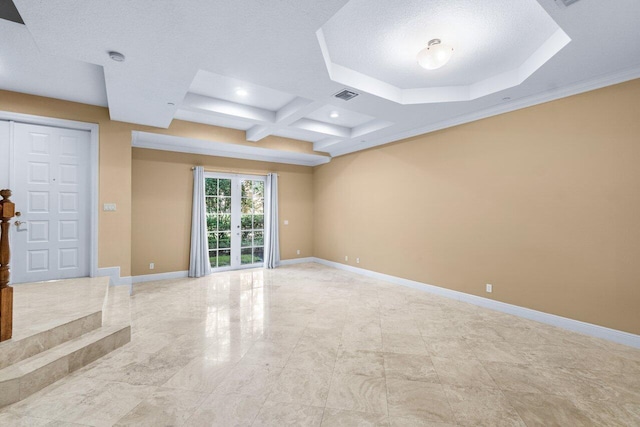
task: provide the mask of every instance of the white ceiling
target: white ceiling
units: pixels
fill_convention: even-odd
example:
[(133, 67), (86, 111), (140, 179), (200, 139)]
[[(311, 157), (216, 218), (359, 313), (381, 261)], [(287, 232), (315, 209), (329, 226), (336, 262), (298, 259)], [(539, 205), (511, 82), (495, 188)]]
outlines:
[[(245, 0), (241, 8), (237, 2), (202, 0), (151, 0), (91, 2), (84, 0), (14, 0), (27, 26), (0, 20), (0, 88), (109, 107), (111, 119), (166, 128), (174, 118), (246, 130), (248, 141), (257, 141), (271, 134), (314, 142), (315, 149), (338, 155), (543, 102), (552, 99), (640, 77), (640, 2), (636, 0), (581, 0), (569, 7), (558, 6), (555, 0), (492, 0), (478, 1), (410, 0), (283, 0), (276, 2)], [(399, 89), (470, 85), (459, 102), (435, 102), (404, 105), (383, 94), (366, 77)], [(451, 39), (456, 50), (450, 64), (432, 73), (418, 69), (412, 59), (423, 44), (434, 38)], [(516, 77), (497, 78), (509, 88), (484, 96), (488, 89), (497, 90), (494, 84), (474, 89), (470, 86), (528, 61), (534, 58)], [(332, 96), (345, 87), (361, 94), (347, 103)], [(107, 51), (121, 51), (127, 58), (122, 64), (109, 59)], [(549, 50), (539, 51), (555, 35), (556, 40)], [(334, 120), (327, 115), (334, 109), (341, 115)], [(407, 102), (424, 102), (424, 93)], [(248, 94), (240, 98), (234, 91), (244, 88)], [(323, 33), (325, 47), (316, 33)]]
[[(333, 62), (383, 81), (403, 89), (422, 87), (468, 85), (519, 66), (539, 48), (559, 27), (535, 0), (430, 0), (405, 0), (400, 8), (395, 2), (386, 0), (352, 0), (325, 24), (322, 29)], [(419, 66), (415, 55), (433, 39), (438, 39), (454, 48), (454, 54), (446, 67), (428, 72)]]

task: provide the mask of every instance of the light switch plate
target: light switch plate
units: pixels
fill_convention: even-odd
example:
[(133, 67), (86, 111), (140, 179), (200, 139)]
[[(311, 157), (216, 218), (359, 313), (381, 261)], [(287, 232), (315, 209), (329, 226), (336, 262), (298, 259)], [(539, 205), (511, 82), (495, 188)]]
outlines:
[(116, 211), (116, 204), (114, 203), (104, 203), (103, 206), (103, 211)]

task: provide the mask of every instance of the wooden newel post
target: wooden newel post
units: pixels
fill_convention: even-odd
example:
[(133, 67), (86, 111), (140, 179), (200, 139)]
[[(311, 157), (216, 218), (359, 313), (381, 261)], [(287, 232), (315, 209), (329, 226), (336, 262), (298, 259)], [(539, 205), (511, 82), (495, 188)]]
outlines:
[(0, 217), (1, 221), (0, 226), (0, 320), (0, 341), (10, 340), (12, 336), (13, 304), (13, 288), (8, 285), (10, 278), (9, 264), (10, 260), (9, 232), (10, 222), (15, 214), (15, 205), (8, 199), (11, 195), (11, 191), (7, 189), (0, 190), (1, 199), (0, 204)]

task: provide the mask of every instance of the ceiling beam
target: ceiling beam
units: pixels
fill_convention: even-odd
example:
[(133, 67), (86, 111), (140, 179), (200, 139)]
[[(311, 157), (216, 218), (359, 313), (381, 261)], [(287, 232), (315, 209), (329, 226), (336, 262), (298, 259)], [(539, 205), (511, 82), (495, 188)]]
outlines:
[(293, 100), (275, 112), (276, 116), (275, 122), (265, 128), (255, 129), (250, 129), (247, 133), (246, 140), (256, 142), (275, 133), (279, 130), (288, 128), (294, 123), (321, 107), (323, 104), (319, 102), (314, 102), (304, 98), (297, 97)]
[(189, 93), (188, 92), (180, 108), (193, 111), (198, 110), (231, 118), (236, 118), (248, 120), (254, 123), (266, 123), (264, 124), (274, 123), (276, 118), (276, 112), (256, 107), (249, 106), (220, 99)]

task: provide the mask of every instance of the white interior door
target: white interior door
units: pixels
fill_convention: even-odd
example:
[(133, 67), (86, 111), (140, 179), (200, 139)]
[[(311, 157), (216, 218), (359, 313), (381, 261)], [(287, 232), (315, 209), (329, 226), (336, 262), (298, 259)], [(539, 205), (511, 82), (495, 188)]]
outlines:
[(205, 193), (207, 212), (207, 226), (210, 262), (213, 269), (234, 269), (259, 266), (263, 264), (264, 242), (264, 186), (265, 178), (261, 176), (251, 176), (205, 173)]
[(21, 216), (14, 219), (12, 238), (12, 258), (11, 273), (13, 283), (29, 282), (88, 276), (90, 257), (90, 132), (45, 126), (14, 123), (12, 142), (12, 180), (13, 200)]

